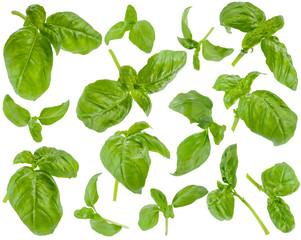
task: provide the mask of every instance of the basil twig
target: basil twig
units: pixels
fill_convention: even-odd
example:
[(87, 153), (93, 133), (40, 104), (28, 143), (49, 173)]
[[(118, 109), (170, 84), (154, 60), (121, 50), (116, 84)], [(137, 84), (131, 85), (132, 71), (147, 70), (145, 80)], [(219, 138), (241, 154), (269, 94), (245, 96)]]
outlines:
[(246, 174), (246, 177), (252, 184), (258, 188), (258, 190), (264, 192), (264, 191), (263, 187), (259, 184), (248, 174)]
[(117, 199), (117, 195), (119, 182), (116, 180), (115, 179), (114, 190), (113, 201), (116, 201)]
[(13, 10), (11, 13), (14, 15), (18, 16), (25, 20), (26, 18), (27, 17), (23, 14), (17, 11)]
[(120, 71), (121, 67), (116, 56), (113, 51), (114, 50), (109, 49), (109, 52), (111, 55), (115, 64), (119, 71)]

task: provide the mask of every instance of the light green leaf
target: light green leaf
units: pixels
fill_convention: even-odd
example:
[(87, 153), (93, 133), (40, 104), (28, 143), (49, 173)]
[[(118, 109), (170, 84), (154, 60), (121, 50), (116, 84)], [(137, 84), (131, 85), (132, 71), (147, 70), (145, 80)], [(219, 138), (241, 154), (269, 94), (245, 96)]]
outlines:
[(135, 9), (132, 5), (128, 5), (126, 11), (125, 18), (125, 22), (132, 25), (133, 23), (134, 25), (137, 21), (137, 13)]
[(156, 189), (151, 189), (150, 192), (151, 192), (151, 196), (159, 207), (159, 208), (162, 212), (166, 212), (165, 211), (168, 205), (166, 197), (160, 190)]
[(46, 18), (46, 13), (45, 9), (41, 6), (37, 4), (32, 4), (34, 5), (30, 5), (26, 10), (26, 14), (32, 25), (33, 24), (36, 28), (40, 29), (43, 23), (45, 22)]
[(61, 119), (66, 113), (69, 107), (69, 99), (68, 101), (57, 106), (46, 108), (45, 108), (42, 110), (38, 119), (42, 125), (49, 125), (53, 124)]
[(223, 153), (222, 158), (220, 165), (220, 169), (223, 181), (228, 184), (233, 188), (235, 188), (237, 182), (236, 173), (238, 165), (237, 146), (237, 144), (233, 144), (233, 145), (228, 146)]
[(222, 141), (224, 137), (224, 133), (226, 130), (226, 126), (224, 125), (221, 126), (214, 122), (213, 121), (209, 127), (209, 129), (214, 139), (215, 144), (218, 145), (219, 145), (221, 141)]
[(39, 29), (42, 35), (43, 34), (47, 38), (54, 48), (56, 53), (56, 55), (58, 55), (61, 48), (61, 40), (59, 35), (57, 31), (56, 32), (56, 28), (49, 24), (45, 23), (44, 23), (40, 29)]
[(201, 49), (200, 46), (196, 46), (198, 47), (196, 48), (193, 56), (193, 65), (195, 70), (200, 70), (200, 66), (199, 53)]
[(208, 192), (209, 191), (205, 188), (201, 186), (193, 185), (189, 185), (179, 191), (175, 196), (172, 201), (172, 205), (176, 208), (186, 206), (191, 204), (197, 200), (205, 196)]
[(234, 50), (235, 49), (229, 48), (225, 48), (211, 44), (208, 40), (206, 40), (202, 42), (202, 54), (205, 59), (211, 61), (220, 61), (224, 58), (232, 54)]
[(178, 42), (185, 48), (190, 50), (191, 49), (197, 48), (198, 44), (198, 42), (191, 39), (181, 38), (178, 37)]
[(149, 116), (150, 112), (151, 112), (152, 106), (151, 100), (148, 95), (147, 92), (142, 89), (136, 89), (131, 91), (131, 95), (133, 98), (144, 112), (147, 115), (145, 116)]
[(121, 21), (117, 23), (110, 28), (105, 37), (105, 42), (107, 46), (111, 40), (120, 39), (124, 36), (125, 32), (129, 30), (128, 29), (125, 22), (123, 21)]
[(30, 120), (28, 124), (29, 130), (32, 137), (35, 142), (41, 142), (43, 140), (42, 135), (42, 126), (37, 122), (38, 118), (36, 117), (32, 117), (34, 118), (30, 118)]
[(95, 174), (89, 181), (86, 187), (85, 191), (85, 195), (84, 197), (86, 205), (90, 207), (94, 208), (94, 204), (98, 201), (99, 198), (97, 190), (97, 182), (98, 178), (101, 173), (97, 173), (99, 174)]
[(90, 221), (91, 228), (96, 231), (96, 232), (105, 236), (112, 236), (118, 233), (122, 228), (121, 226), (114, 224), (110, 223), (99, 215), (100, 214), (95, 214), (93, 218)]
[(92, 208), (83, 207), (82, 209), (78, 210), (77, 210), (74, 212), (74, 216), (79, 219), (92, 219), (94, 216), (94, 212)]
[(142, 231), (148, 230), (152, 228), (157, 225), (159, 217), (159, 208), (157, 205), (151, 204), (149, 205), (147, 205), (142, 208), (139, 213), (139, 219), (138, 224)]
[(185, 39), (192, 39), (192, 34), (188, 26), (188, 18), (187, 18), (190, 8), (191, 10), (191, 5), (190, 7), (187, 7), (184, 11), (182, 15), (182, 23), (181, 21), (182, 32)]
[(137, 122), (130, 127), (128, 131), (127, 131), (129, 136), (134, 134), (139, 133), (144, 130), (152, 127), (147, 123), (143, 121), (139, 122)]
[(34, 162), (35, 158), (33, 154), (29, 151), (25, 150), (26, 151), (23, 151), (17, 155), (14, 159), (13, 163), (16, 164), (21, 163), (25, 163), (32, 164)]

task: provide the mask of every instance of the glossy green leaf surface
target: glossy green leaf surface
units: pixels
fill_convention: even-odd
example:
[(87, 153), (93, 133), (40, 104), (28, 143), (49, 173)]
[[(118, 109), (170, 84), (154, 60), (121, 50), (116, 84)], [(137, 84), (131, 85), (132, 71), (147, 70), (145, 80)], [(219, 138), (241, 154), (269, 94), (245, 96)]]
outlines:
[(30, 5), (26, 10), (26, 14), (30, 21), (35, 27), (39, 29), (45, 21), (46, 19), (46, 13), (45, 9), (41, 6), (37, 4), (32, 4), (34, 5)]
[(122, 228), (122, 227), (108, 222), (108, 221), (102, 218), (99, 214), (95, 214), (93, 218), (90, 221), (91, 228), (97, 232), (105, 236), (112, 236), (119, 232)]
[(125, 32), (129, 30), (128, 29), (126, 23), (127, 22), (121, 21), (111, 27), (105, 36), (105, 42), (107, 46), (111, 40), (120, 39), (124, 36)]
[(205, 188), (201, 186), (194, 185), (190, 185), (185, 187), (179, 191), (177, 193), (173, 199), (172, 202), (173, 207), (177, 208), (180, 207), (186, 206), (205, 196), (208, 192), (209, 191)]
[(94, 207), (94, 205), (98, 200), (99, 198), (97, 190), (97, 182), (98, 178), (101, 173), (97, 173), (99, 174), (95, 174), (89, 181), (86, 187), (85, 192), (85, 193), (84, 197), (86, 205), (90, 207)]
[(14, 159), (13, 163), (16, 164), (21, 163), (25, 163), (32, 164), (34, 162), (35, 158), (33, 154), (29, 151), (25, 150), (18, 154), (17, 155)]
[(222, 159), (220, 165), (220, 169), (223, 181), (224, 182), (228, 184), (233, 188), (235, 188), (237, 180), (236, 175), (236, 173), (238, 165), (237, 146), (238, 145), (234, 144), (226, 148), (222, 156)]
[(202, 54), (205, 59), (209, 61), (220, 61), (233, 53), (234, 49), (230, 48), (225, 48), (218, 46), (216, 46), (211, 43), (207, 40), (206, 40), (202, 42)]
[(140, 210), (139, 215), (139, 219), (138, 224), (142, 231), (148, 230), (152, 228), (157, 225), (159, 218), (159, 208), (157, 205), (153, 204), (150, 204), (145, 206)]
[(69, 107), (69, 99), (68, 101), (57, 106), (45, 108), (41, 111), (40, 115), (38, 118), (41, 124), (44, 125), (50, 125), (60, 120), (66, 113)]
[(165, 212), (166, 209), (168, 205), (166, 197), (160, 190), (156, 189), (151, 189), (150, 192), (151, 192), (151, 196), (154, 200), (158, 206), (161, 211), (164, 212)]
[(128, 132), (127, 130), (128, 135), (132, 135), (138, 133), (139, 133), (144, 130), (152, 127), (147, 123), (143, 121), (139, 121), (141, 122), (137, 122), (132, 125), (128, 130)]
[(74, 212), (74, 216), (79, 219), (92, 219), (94, 216), (94, 212), (92, 208), (83, 207), (82, 209), (77, 210)]
[(137, 73), (135, 69), (134, 69), (130, 66), (121, 66), (119, 70), (119, 77), (118, 81), (122, 83), (127, 89), (127, 90), (131, 91), (131, 90), (135, 91), (134, 89), (134, 85), (136, 81), (137, 75)]
[(144, 112), (147, 115), (145, 116), (149, 116), (150, 112), (151, 112), (152, 106), (151, 100), (148, 95), (147, 92), (142, 89), (131, 90), (131, 95), (136, 102)]
[(58, 55), (60, 51), (61, 47), (61, 41), (60, 36), (57, 31), (55, 27), (49, 24), (45, 23), (44, 23), (39, 30), (40, 30), (41, 34), (42, 34), (47, 38), (54, 48), (55, 49), (56, 55)]
[(192, 34), (188, 26), (188, 18), (187, 18), (189, 11), (191, 8), (192, 7), (187, 7), (184, 11), (182, 15), (182, 19), (181, 24), (182, 32), (185, 39), (192, 39)]
[(224, 137), (224, 133), (226, 130), (226, 126), (224, 125), (218, 125), (218, 124), (214, 122), (213, 121), (209, 127), (209, 129), (214, 139), (215, 144), (218, 145), (219, 145), (221, 141), (222, 141)]
[(181, 38), (178, 37), (178, 42), (185, 48), (190, 50), (196, 48), (197, 48), (198, 44), (198, 42), (194, 40), (191, 39)]
[(35, 142), (41, 142), (43, 140), (42, 133), (42, 126), (37, 122), (38, 118), (36, 117), (32, 117), (34, 118), (30, 118), (30, 120), (28, 124), (29, 130), (32, 137)]

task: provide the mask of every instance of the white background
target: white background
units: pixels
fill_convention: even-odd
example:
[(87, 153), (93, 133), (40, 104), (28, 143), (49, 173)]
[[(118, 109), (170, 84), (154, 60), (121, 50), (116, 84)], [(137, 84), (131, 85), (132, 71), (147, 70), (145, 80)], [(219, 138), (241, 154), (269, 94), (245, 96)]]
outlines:
[[(40, 1), (9, 0), (0, 2), (0, 21), (1, 27), (0, 46), (4, 46), (5, 42), (11, 34), (22, 26), (24, 20), (10, 14), (13, 9), (24, 13), (28, 5), (36, 3), (43, 5), (48, 15), (61, 11), (73, 11), (82, 17), (104, 36), (112, 25), (123, 19), (127, 5), (131, 4), (136, 8), (139, 20), (148, 20), (154, 27), (156, 34), (156, 40), (151, 54), (146, 54), (133, 45), (128, 39), (128, 33), (120, 40), (113, 40), (108, 47), (103, 43), (100, 48), (85, 56), (77, 55), (62, 51), (54, 59), (51, 85), (47, 92), (35, 102), (24, 100), (15, 94), (8, 80), (3, 58), (0, 59), (0, 101), (7, 93), (19, 104), (29, 110), (32, 115), (38, 115), (43, 108), (58, 105), (70, 98), (70, 108), (63, 119), (51, 126), (43, 126), (43, 143), (36, 143), (32, 140), (27, 127), (18, 128), (6, 119), (1, 110), (0, 117), (1, 166), (0, 171), (0, 198), (6, 195), (6, 187), (10, 177), (21, 165), (12, 166), (14, 156), (23, 150), (33, 151), (42, 146), (54, 147), (70, 152), (79, 163), (80, 168), (76, 179), (63, 179), (55, 178), (59, 187), (64, 214), (54, 234), (42, 238), (60, 240), (67, 239), (105, 239), (90, 228), (89, 221), (76, 219), (73, 215), (73, 211), (84, 206), (84, 192), (87, 182), (95, 173), (102, 172), (98, 182), (99, 200), (95, 207), (102, 216), (129, 226), (129, 230), (124, 229), (111, 239), (219, 239), (261, 239), (286, 240), (299, 239), (301, 235), (301, 190), (283, 199), (290, 205), (297, 226), (290, 234), (283, 234), (275, 228), (269, 217), (266, 207), (266, 195), (255, 188), (245, 177), (247, 172), (260, 183), (261, 172), (277, 163), (284, 161), (291, 165), (301, 180), (300, 145), (301, 139), (299, 126), (293, 138), (285, 145), (274, 147), (271, 142), (252, 133), (241, 120), (234, 133), (230, 130), (234, 116), (231, 109), (227, 111), (223, 104), (223, 93), (215, 91), (212, 87), (219, 74), (237, 74), (243, 77), (250, 71), (260, 71), (268, 74), (257, 77), (251, 90), (263, 89), (272, 91), (284, 100), (290, 108), (300, 116), (300, 88), (295, 92), (277, 82), (268, 68), (259, 46), (255, 47), (254, 52), (247, 55), (233, 68), (230, 64), (239, 52), (244, 34), (236, 30), (230, 36), (219, 24), (219, 12), (231, 1), (169, 0), (135, 1), (123, 0), (101, 1), (97, 0), (73, 1), (62, 0)], [(189, 6), (193, 6), (189, 14), (189, 24), (195, 40), (201, 40), (211, 27), (216, 27), (209, 39), (213, 44), (235, 48), (234, 53), (220, 62), (208, 62), (201, 58), (201, 71), (195, 71), (192, 66), (193, 51), (189, 51), (186, 65), (164, 91), (151, 95), (153, 108), (148, 119), (135, 102), (130, 113), (122, 123), (109, 129), (103, 133), (98, 133), (88, 129), (76, 117), (76, 107), (78, 99), (86, 85), (100, 79), (118, 80), (118, 72), (108, 52), (109, 47), (113, 49), (122, 65), (130, 65), (138, 71), (145, 65), (148, 58), (163, 49), (184, 50), (177, 40), (177, 36), (182, 37), (181, 28), (181, 16), (184, 9)], [(164, 237), (164, 219), (162, 213), (157, 227), (145, 232), (141, 231), (137, 224), (140, 209), (147, 204), (153, 203), (149, 190), (154, 187), (163, 190), (170, 202), (177, 191), (190, 184), (204, 185), (209, 191), (216, 189), (216, 181), (221, 179), (219, 168), (220, 159), (225, 147), (237, 142), (239, 159), (237, 192), (251, 204), (272, 234), (266, 237), (250, 211), (236, 198), (235, 213), (231, 221), (221, 222), (212, 217), (207, 209), (206, 198), (201, 199), (189, 206), (175, 209), (175, 218), (169, 221), (169, 235)], [(135, 195), (120, 185), (117, 202), (112, 201), (114, 179), (103, 166), (99, 157), (100, 150), (105, 140), (118, 130), (124, 130), (134, 123), (142, 120), (146, 121), (154, 128), (146, 131), (163, 141), (171, 152), (171, 159), (165, 159), (157, 154), (151, 153), (152, 162), (143, 195)], [(223, 142), (217, 147), (211, 138), (211, 154), (207, 162), (198, 169), (184, 176), (176, 177), (169, 175), (176, 169), (176, 149), (180, 142), (188, 136), (201, 131), (195, 124), (191, 125), (185, 117), (169, 109), (168, 104), (179, 92), (187, 92), (193, 89), (211, 98), (214, 104), (213, 111), (213, 120), (228, 127)], [(252, 3), (262, 9), (268, 18), (282, 14), (285, 20), (285, 27), (276, 34), (286, 46), (293, 59), (295, 67), (300, 71), (301, 58), (300, 39), (297, 35), (300, 31), (300, 8), (299, 1), (265, 1), (253, 0)], [(0, 202), (0, 239), (16, 239), (31, 240), (41, 238), (32, 234), (21, 221), (8, 202), (5, 204)]]

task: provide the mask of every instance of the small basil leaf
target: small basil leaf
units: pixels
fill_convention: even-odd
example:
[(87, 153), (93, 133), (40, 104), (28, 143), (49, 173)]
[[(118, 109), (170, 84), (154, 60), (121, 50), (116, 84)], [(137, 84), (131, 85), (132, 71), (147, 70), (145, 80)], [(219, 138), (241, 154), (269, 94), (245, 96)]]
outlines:
[(220, 169), (223, 181), (228, 184), (233, 188), (235, 188), (237, 182), (236, 173), (238, 165), (237, 146), (238, 145), (235, 144), (228, 146), (225, 150), (222, 156), (222, 159), (220, 165)]
[(198, 44), (198, 42), (191, 39), (181, 38), (178, 37), (178, 42), (185, 48), (190, 50), (196, 48), (197, 48)]
[(163, 50), (149, 58), (147, 64), (139, 71), (136, 83), (137, 88), (144, 88), (149, 94), (161, 91), (175, 78), (177, 74), (184, 66), (186, 62), (187, 54), (183, 51), (179, 51)]
[(152, 228), (157, 225), (159, 218), (159, 208), (158, 206), (153, 204), (150, 204), (145, 206), (140, 210), (139, 215), (139, 219), (138, 224), (142, 231), (148, 230)]
[(151, 189), (150, 192), (151, 192), (151, 196), (159, 207), (162, 212), (166, 212), (165, 211), (168, 205), (166, 197), (160, 190), (156, 189)]
[(60, 36), (62, 49), (74, 53), (83, 54), (87, 54), (100, 46), (102, 42), (102, 38), (101, 34), (96, 31), (92, 26), (83, 19), (76, 14), (72, 12), (59, 12), (52, 15), (47, 18), (47, 23), (55, 27), (57, 31)]
[(77, 176), (77, 174), (79, 167), (77, 161), (68, 153), (64, 151), (49, 147), (41, 147), (35, 151), (34, 155), (36, 159), (36, 164), (39, 166), (40, 170), (47, 172), (53, 176), (67, 178), (72, 178)]
[(59, 35), (55, 28), (52, 25), (45, 23), (41, 26), (40, 30), (41, 34), (43, 34), (50, 42), (54, 48), (56, 55), (58, 55), (61, 48), (61, 40)]
[(97, 173), (99, 174), (95, 174), (89, 181), (86, 187), (85, 191), (85, 195), (84, 197), (86, 205), (90, 207), (94, 207), (94, 205), (98, 200), (99, 198), (97, 190), (97, 182), (98, 178), (101, 173)]
[(166, 219), (169, 218), (174, 218), (173, 206), (172, 205), (168, 205), (166, 209), (163, 213), (163, 214)]
[(284, 162), (283, 163), (279, 163), (272, 167), (266, 170), (262, 173), (261, 178), (264, 190), (268, 195), (275, 196), (286, 196), (291, 194), (298, 190), (300, 184), (296, 175), (294, 171), (289, 165)]
[(208, 40), (206, 40), (202, 42), (202, 54), (205, 59), (211, 61), (220, 61), (224, 58), (232, 54), (234, 50), (235, 49), (229, 48), (225, 48), (211, 44)]
[(194, 134), (188, 137), (181, 142), (177, 149), (177, 167), (176, 172), (172, 175), (178, 176), (183, 175), (197, 168), (203, 164), (208, 158), (210, 154), (210, 143), (209, 139), (208, 134), (205, 130), (204, 132)]
[(186, 206), (205, 196), (208, 192), (209, 191), (205, 188), (201, 186), (193, 185), (189, 185), (179, 191), (175, 196), (172, 201), (172, 205), (176, 208)]
[(16, 164), (21, 163), (25, 163), (32, 164), (34, 162), (35, 158), (33, 154), (29, 151), (25, 151), (27, 150), (23, 151), (17, 155), (14, 159), (13, 163)]
[(29, 130), (32, 137), (35, 142), (41, 142), (43, 140), (42, 135), (42, 126), (37, 122), (38, 118), (36, 117), (32, 117), (34, 118), (30, 118), (30, 120), (28, 124)]
[(133, 90), (135, 82), (136, 82), (137, 74), (135, 70), (130, 66), (122, 66), (119, 71), (119, 77), (118, 81), (122, 83), (129, 91)]
[(83, 207), (82, 209), (78, 210), (77, 210), (74, 212), (74, 216), (79, 219), (92, 219), (94, 216), (94, 212), (92, 208)]
[(46, 108), (45, 108), (42, 110), (38, 119), (42, 125), (50, 125), (60, 120), (66, 113), (69, 107), (69, 99), (68, 101), (57, 106)]
[(3, 111), (7, 119), (13, 123), (15, 125), (19, 127), (22, 127), (27, 126), (30, 120), (30, 114), (27, 110), (23, 108), (19, 105), (15, 103), (13, 99), (8, 95), (6, 95), (3, 101)]
[(209, 127), (209, 129), (212, 135), (213, 135), (214, 141), (216, 145), (219, 145), (221, 141), (222, 141), (224, 137), (224, 133), (226, 130), (226, 126), (224, 125), (221, 126), (214, 122), (213, 121)]
[(118, 233), (122, 228), (121, 226), (109, 223), (108, 221), (103, 218), (98, 214), (95, 214), (93, 218), (90, 221), (91, 228), (98, 233), (103, 235), (106, 236), (112, 236)]
[(132, 5), (128, 5), (126, 10), (125, 19), (124, 18), (125, 22), (127, 22), (129, 24), (135, 24), (137, 21), (137, 13), (135, 9)]
[(143, 20), (135, 23), (131, 29), (129, 34), (129, 38), (131, 42), (135, 45), (141, 50), (149, 54), (152, 50), (155, 39), (155, 32), (152, 26), (148, 21)]
[(41, 6), (37, 4), (32, 4), (34, 5), (30, 5), (26, 10), (26, 14), (28, 18), (33, 25), (39, 29), (41, 28), (43, 23), (45, 22), (46, 18), (46, 13), (45, 9)]
[(187, 7), (184, 11), (182, 15), (182, 23), (181, 21), (182, 32), (185, 39), (192, 39), (192, 34), (188, 26), (188, 21), (187, 17), (190, 9), (191, 9), (191, 5), (190, 7)]
[(105, 37), (105, 42), (107, 46), (111, 40), (120, 39), (124, 36), (125, 32), (128, 31), (126, 24), (124, 21), (121, 21), (117, 23), (110, 28)]
[(268, 205), (267, 207), (270, 217), (276, 228), (285, 233), (287, 233), (293, 230), (295, 226), (295, 222), (294, 217), (291, 212), (289, 206), (285, 202), (285, 201), (280, 198), (276, 197), (278, 198), (268, 198)]
[(238, 87), (241, 80), (241, 77), (237, 75), (233, 75), (223, 74), (218, 77), (213, 87), (215, 90), (220, 91), (225, 91), (225, 92), (231, 89), (237, 88)]
[(133, 98), (144, 112), (147, 115), (145, 116), (149, 116), (150, 112), (151, 112), (152, 106), (151, 100), (147, 94), (147, 92), (142, 89), (136, 89), (131, 91), (131, 95)]
[(140, 132), (146, 129), (151, 128), (151, 126), (147, 123), (143, 121), (139, 122), (137, 122), (130, 127), (128, 131), (128, 134), (129, 136)]
[(195, 70), (200, 70), (200, 66), (199, 53), (201, 49), (199, 45), (198, 45), (195, 50), (193, 57), (193, 65)]

